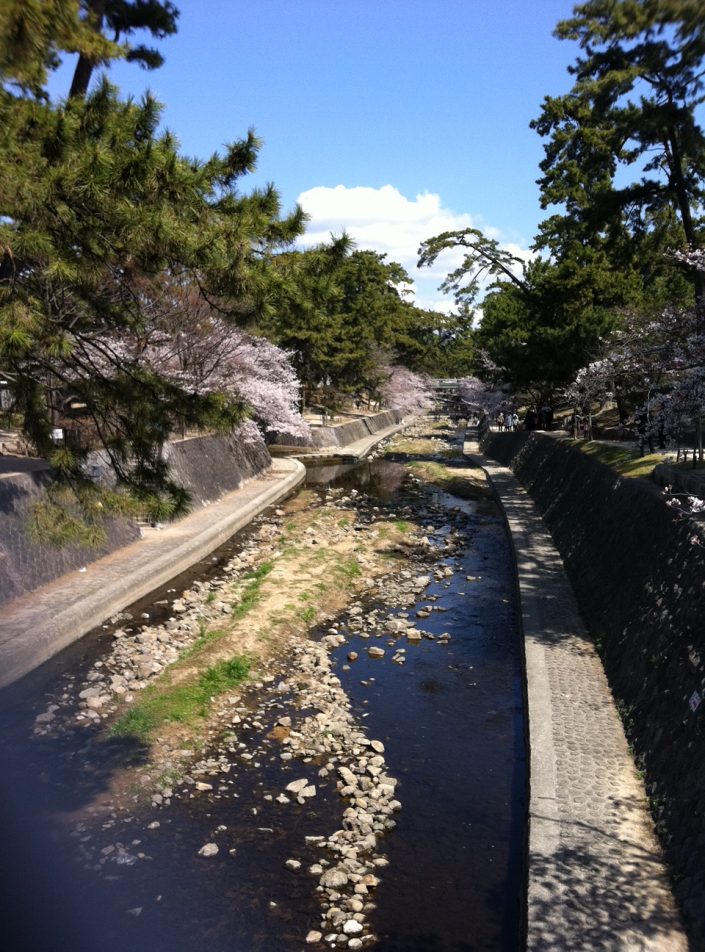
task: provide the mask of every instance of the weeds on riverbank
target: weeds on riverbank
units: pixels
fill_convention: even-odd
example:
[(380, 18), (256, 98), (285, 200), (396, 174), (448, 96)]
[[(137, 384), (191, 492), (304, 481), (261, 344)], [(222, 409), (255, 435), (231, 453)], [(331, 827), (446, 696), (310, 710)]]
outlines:
[(167, 723), (179, 722), (185, 724), (192, 724), (209, 713), (211, 698), (235, 687), (248, 677), (251, 661), (245, 655), (218, 662), (204, 671), (192, 682), (172, 684), (156, 682), (146, 688), (132, 707), (113, 724), (109, 734), (114, 737), (135, 737), (146, 742), (156, 729)]
[(209, 629), (205, 619), (199, 619), (199, 638), (195, 641), (193, 645), (182, 652), (179, 660), (182, 661), (189, 659), (211, 643), (225, 636), (226, 632), (222, 629)]
[(247, 573), (242, 577), (248, 582), (238, 601), (233, 603), (232, 610), (232, 617), (236, 619), (242, 618), (247, 612), (257, 604), (261, 597), (261, 587), (263, 579), (270, 574), (275, 565), (271, 561), (264, 563), (256, 569)]

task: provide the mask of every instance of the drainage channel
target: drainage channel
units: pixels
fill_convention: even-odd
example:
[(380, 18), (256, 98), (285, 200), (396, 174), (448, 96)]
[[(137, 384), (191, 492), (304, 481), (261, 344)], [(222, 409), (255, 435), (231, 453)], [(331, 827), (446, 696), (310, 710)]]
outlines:
[[(379, 843), (379, 886), (359, 903), (366, 931), (334, 946), (401, 952), (453, 952), (521, 949), (525, 776), (520, 643), (512, 564), (503, 520), (490, 503), (468, 503), (408, 481), (402, 466), (376, 459), (356, 466), (315, 467), (308, 484), (350, 493), (347, 504), (369, 517), (387, 507), (428, 524), (428, 544), (438, 555), (430, 568), (412, 565), (385, 592), (359, 598), (338, 618), (312, 633), (313, 639), (335, 639), (329, 662), (347, 697), (355, 728), (379, 743), (402, 808)], [(94, 662), (111, 633), (110, 627), (88, 636), (17, 690), (6, 707), (3, 774), (5, 947), (10, 952), (118, 952), (185, 952), (206, 944), (211, 952), (279, 952), (330, 947), (326, 925), (337, 900), (322, 891), (308, 871), (321, 861), (321, 842), (341, 825), (341, 800), (323, 757), (305, 757), (296, 770), (282, 755), (282, 738), (304, 718), (291, 678), (279, 695), (255, 688), (246, 691), (236, 730), (214, 740), (194, 774), (202, 795), (176, 795), (168, 807), (103, 818), (97, 845), (90, 814), (112, 765), (109, 747), (93, 772), (93, 783), (75, 785), (76, 765), (87, 755), (69, 735), (62, 745), (26, 741), (38, 701), (65, 672)], [(217, 572), (219, 563), (248, 541), (242, 535), (173, 587), (178, 591), (197, 577)], [(144, 612), (152, 621), (169, 612), (174, 593), (163, 591), (130, 610), (136, 620)], [(306, 774), (318, 793), (311, 801), (280, 795), (292, 778)], [(203, 842), (217, 840), (219, 854), (208, 861), (198, 854)], [(429, 582), (418, 589), (418, 575), (426, 570)], [(134, 764), (146, 754), (135, 748)], [(288, 676), (284, 664), (274, 679)]]

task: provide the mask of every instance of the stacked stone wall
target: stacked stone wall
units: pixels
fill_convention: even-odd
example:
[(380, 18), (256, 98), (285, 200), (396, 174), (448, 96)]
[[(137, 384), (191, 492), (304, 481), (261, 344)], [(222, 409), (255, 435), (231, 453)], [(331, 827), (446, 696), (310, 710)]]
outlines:
[(584, 618), (596, 641), (639, 768), (644, 770), (647, 792), (674, 876), (674, 886), (699, 948), (705, 948), (705, 533), (700, 522), (668, 506), (658, 486), (646, 480), (622, 479), (563, 440), (537, 433), (488, 434), (482, 446), (487, 455), (511, 467), (534, 500), (562, 556)]
[(374, 435), (378, 432), (399, 422), (403, 419), (403, 413), (398, 410), (387, 410), (366, 418), (365, 418), (370, 434)]
[(335, 426), (321, 426), (315, 425), (311, 427), (312, 443), (316, 448), (333, 447), (341, 447), (370, 435), (364, 419), (357, 419)]
[(169, 462), (171, 477), (188, 490), (192, 498), (192, 507), (214, 501), (271, 467), (271, 458), (264, 442), (244, 443), (238, 440), (231, 434), (214, 434), (171, 443), (166, 447), (166, 456)]

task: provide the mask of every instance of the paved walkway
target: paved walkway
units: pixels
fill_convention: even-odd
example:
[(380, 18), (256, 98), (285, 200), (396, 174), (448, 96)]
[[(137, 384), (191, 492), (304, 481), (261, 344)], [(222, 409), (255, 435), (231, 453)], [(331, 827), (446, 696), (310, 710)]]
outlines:
[(70, 573), (26, 595), (3, 604), (0, 616), (0, 687), (8, 685), (50, 658), (107, 618), (161, 586), (215, 549), (259, 514), (291, 493), (305, 478), (305, 468), (298, 460), (273, 460), (272, 469), (215, 502), (162, 529), (145, 529), (142, 539), (86, 566), (85, 571)]
[(45, 460), (23, 457), (11, 456), (0, 456), (0, 479), (17, 475), (18, 473), (42, 471), (51, 469), (49, 465)]
[(652, 952), (681, 952), (688, 948), (646, 804), (643, 784), (637, 775), (601, 663), (583, 625), (561, 559), (532, 502), (511, 471), (484, 456), (473, 438), (465, 441), (464, 451), (486, 470), (505, 511), (515, 551), (524, 637), (530, 754), (527, 949), (542, 952), (586, 950), (648, 950)]

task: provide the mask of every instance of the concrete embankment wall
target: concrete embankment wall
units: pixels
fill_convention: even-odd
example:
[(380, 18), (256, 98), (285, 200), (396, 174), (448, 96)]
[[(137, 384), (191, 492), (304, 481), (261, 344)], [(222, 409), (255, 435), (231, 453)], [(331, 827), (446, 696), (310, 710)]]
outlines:
[(99, 547), (71, 546), (58, 548), (34, 541), (29, 530), (29, 518), (33, 507), (47, 498), (46, 491), (52, 480), (49, 469), (35, 472), (18, 473), (4, 476), (0, 481), (0, 603), (24, 594), (68, 572), (77, 570), (93, 560), (101, 557), (139, 538), (139, 527), (125, 520), (108, 518), (104, 523), (106, 542)]
[[(139, 538), (140, 532), (138, 525), (124, 519), (105, 520), (106, 543), (96, 549), (80, 546), (54, 547), (33, 540), (29, 531), (29, 518), (32, 507), (46, 498), (46, 492), (52, 478), (49, 469), (36, 472), (12, 474), (0, 479), (0, 603), (27, 593), (62, 575), (75, 570)], [(169, 444), (166, 449), (173, 478), (191, 492), (193, 508), (214, 501), (270, 467), (271, 458), (264, 442), (244, 445), (228, 434), (199, 437)], [(107, 464), (96, 453), (90, 461), (98, 468)]]
[(697, 521), (669, 507), (657, 486), (645, 480), (624, 479), (561, 440), (537, 433), (490, 434), (483, 440), (484, 453), (511, 468), (533, 498), (561, 554), (583, 616), (599, 648), (613, 694), (618, 702), (638, 766), (644, 770), (646, 787), (674, 876), (674, 888), (694, 932), (705, 949), (705, 699), (705, 533)]
[(375, 434), (388, 427), (400, 422), (404, 414), (398, 410), (390, 410), (378, 413), (371, 416), (352, 420), (337, 426), (311, 426), (312, 443), (316, 448), (333, 447), (344, 447), (351, 443)]
[(271, 467), (271, 458), (264, 442), (246, 444), (236, 440), (230, 433), (198, 437), (169, 444), (166, 453), (173, 479), (191, 493), (193, 506), (213, 501), (238, 488), (247, 480), (253, 478)]

